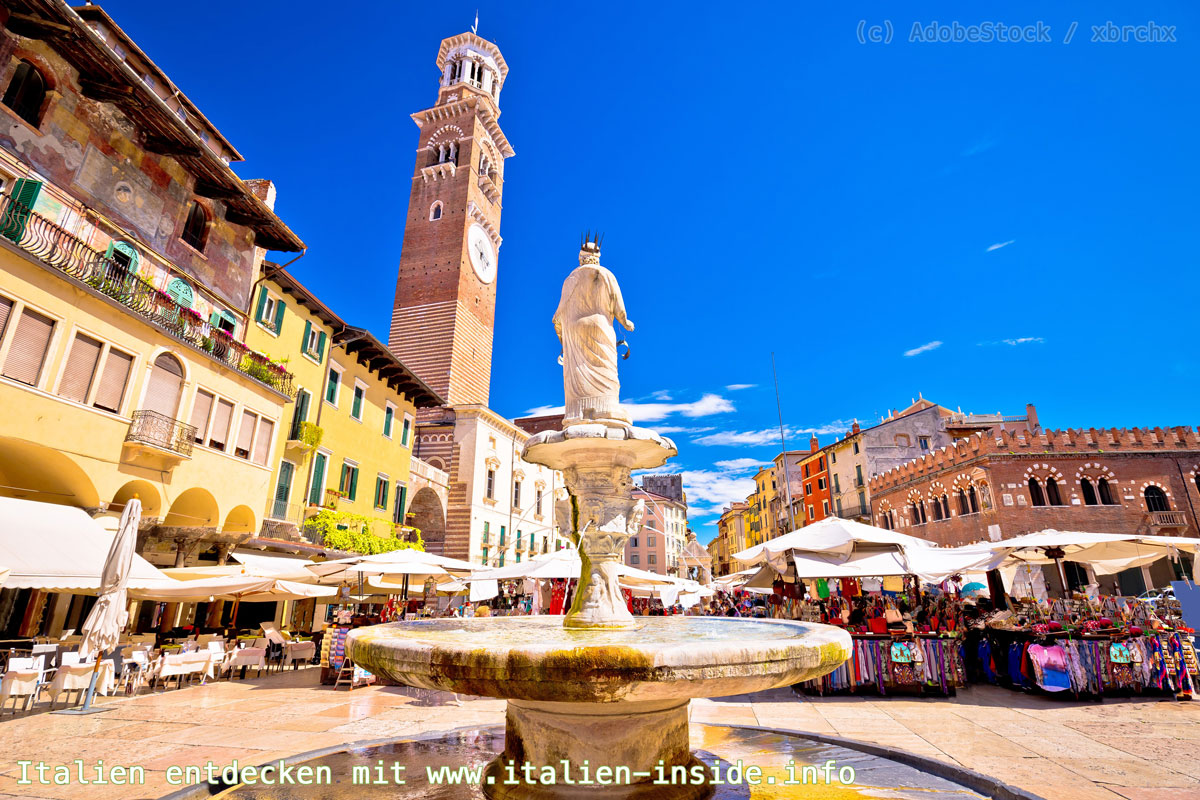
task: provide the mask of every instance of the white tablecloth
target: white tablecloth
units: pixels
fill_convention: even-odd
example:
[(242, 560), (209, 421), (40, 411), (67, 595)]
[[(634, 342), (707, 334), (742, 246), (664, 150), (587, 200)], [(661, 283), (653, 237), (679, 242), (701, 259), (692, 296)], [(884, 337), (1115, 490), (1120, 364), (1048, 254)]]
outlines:
[[(84, 690), (88, 688), (95, 664), (87, 663), (75, 665), (63, 665), (58, 668), (52, 681), (48, 688), (48, 693), (53, 703), (58, 694), (64, 691)], [(108, 695), (113, 689), (113, 662), (104, 659), (100, 666), (97, 677), (96, 690), (99, 694)]]
[(36, 669), (13, 669), (5, 673), (0, 681), (0, 708), (12, 697), (22, 697), (33, 694), (37, 688), (40, 671)]
[(212, 653), (207, 651), (184, 653), (163, 656), (158, 676), (164, 678), (182, 675), (202, 673), (209, 677), (213, 677)]
[(290, 642), (285, 645), (283, 664), (287, 665), (297, 661), (306, 662), (312, 659), (316, 652), (315, 642), (310, 641), (302, 642)]
[(236, 667), (254, 667), (261, 669), (266, 667), (266, 647), (248, 647), (235, 651), (225, 665), (227, 669), (232, 669)]

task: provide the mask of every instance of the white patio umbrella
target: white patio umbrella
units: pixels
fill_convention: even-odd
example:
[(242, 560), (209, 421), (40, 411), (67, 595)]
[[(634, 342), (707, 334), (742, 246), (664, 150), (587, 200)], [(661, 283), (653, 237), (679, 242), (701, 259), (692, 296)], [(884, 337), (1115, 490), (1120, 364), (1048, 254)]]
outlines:
[[(406, 548), (379, 554), (356, 556), (308, 565), (307, 569), (319, 576), (321, 584), (340, 583), (351, 580), (361, 581), (368, 576), (402, 576), (401, 590), (403, 598), (407, 601), (409, 581), (415, 576), (422, 584), (427, 577), (445, 576), (453, 573), (468, 574), (478, 566), (469, 562), (425, 552), (417, 549)], [(402, 611), (401, 617), (405, 617), (406, 611)]]
[(105, 710), (91, 706), (102, 654), (115, 647), (128, 620), (127, 587), (136, 546), (137, 531), (140, 523), (142, 507), (136, 495), (126, 503), (101, 575), (99, 596), (82, 627), (82, 639), (79, 650), (83, 659), (94, 651), (96, 658), (84, 703), (81, 708), (64, 710), (78, 714), (87, 714)]

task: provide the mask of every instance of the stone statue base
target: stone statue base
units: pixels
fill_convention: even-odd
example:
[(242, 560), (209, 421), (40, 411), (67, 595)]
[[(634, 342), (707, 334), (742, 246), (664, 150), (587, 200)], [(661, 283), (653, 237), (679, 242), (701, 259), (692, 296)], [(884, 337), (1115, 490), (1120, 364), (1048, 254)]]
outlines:
[(637, 626), (619, 586), (619, 567), (624, 563), (624, 548), (629, 537), (640, 532), (645, 501), (633, 500), (631, 470), (658, 467), (677, 453), (674, 443), (652, 431), (627, 425), (619, 427), (598, 423), (570, 425), (561, 431), (546, 431), (529, 438), (521, 457), (527, 462), (541, 464), (563, 472), (572, 507), (571, 531), (582, 561), (582, 572), (572, 605), (563, 622), (564, 627), (611, 629)]
[(576, 398), (566, 402), (563, 427), (567, 428), (582, 424), (597, 423), (612, 427), (630, 427), (631, 423), (628, 413), (615, 398), (608, 396)]

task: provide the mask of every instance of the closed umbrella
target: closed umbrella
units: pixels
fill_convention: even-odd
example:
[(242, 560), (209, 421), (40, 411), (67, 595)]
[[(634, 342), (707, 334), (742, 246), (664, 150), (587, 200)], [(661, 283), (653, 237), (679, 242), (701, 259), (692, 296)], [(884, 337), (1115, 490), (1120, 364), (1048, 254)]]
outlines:
[(140, 523), (142, 507), (136, 496), (126, 503), (101, 575), (99, 596), (82, 627), (82, 640), (79, 651), (84, 659), (93, 651), (96, 658), (84, 704), (80, 709), (67, 709), (59, 713), (89, 714), (105, 710), (91, 706), (103, 653), (116, 647), (128, 619), (127, 588), (136, 546), (137, 531)]

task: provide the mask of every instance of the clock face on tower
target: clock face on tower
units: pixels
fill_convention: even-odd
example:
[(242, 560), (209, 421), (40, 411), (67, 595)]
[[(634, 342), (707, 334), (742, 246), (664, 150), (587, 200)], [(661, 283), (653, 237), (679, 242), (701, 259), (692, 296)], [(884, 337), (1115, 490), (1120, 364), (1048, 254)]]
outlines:
[(491, 283), (496, 273), (496, 252), (490, 238), (484, 228), (476, 222), (470, 228), (468, 234), (468, 249), (471, 262), (475, 272), (481, 281), (486, 284)]

